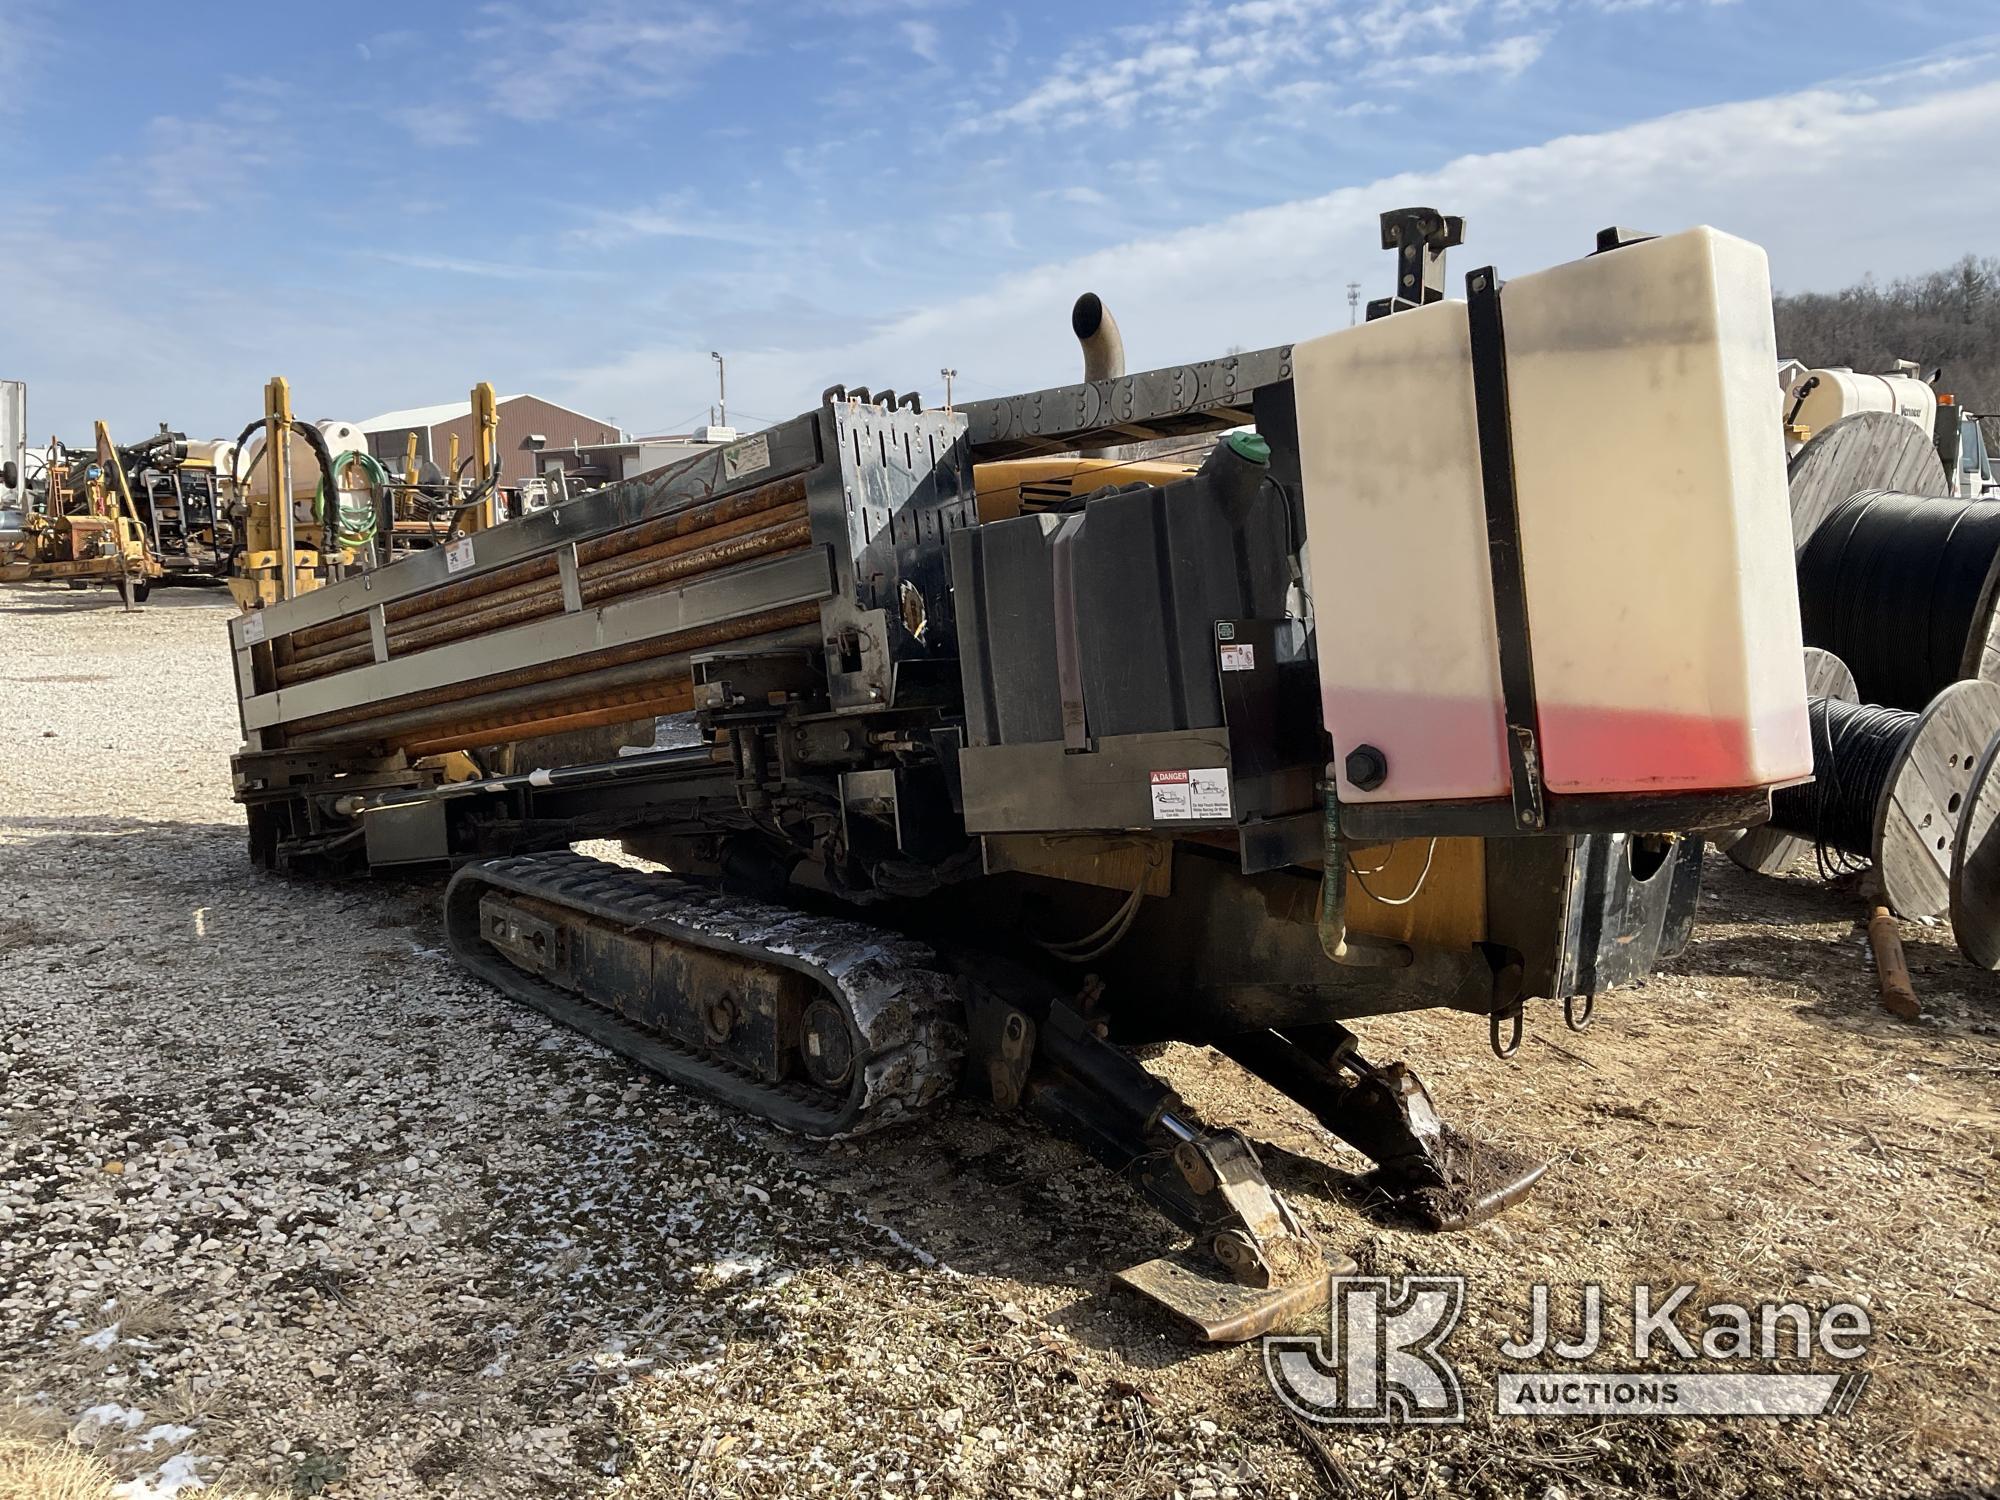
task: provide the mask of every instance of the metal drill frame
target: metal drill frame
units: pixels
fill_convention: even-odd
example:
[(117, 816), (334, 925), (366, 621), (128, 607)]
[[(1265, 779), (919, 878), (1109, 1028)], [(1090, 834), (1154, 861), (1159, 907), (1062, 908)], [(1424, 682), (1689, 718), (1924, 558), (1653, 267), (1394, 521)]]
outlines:
[[(297, 597), (247, 614), (231, 623), (242, 726), (253, 750), (286, 724), (801, 603), (820, 601), (834, 708), (858, 711), (934, 697), (955, 671), (956, 643), (943, 534), (977, 521), (964, 417), (841, 400), (737, 443)], [(758, 560), (637, 597), (585, 608), (576, 576), (576, 543), (689, 505), (755, 489), (804, 473), (813, 544), (804, 552)], [(564, 613), (398, 657), (389, 653), (385, 606), (519, 562), (552, 555), (557, 559)], [(366, 612), (374, 662), (279, 687), (270, 650), (286, 634)]]

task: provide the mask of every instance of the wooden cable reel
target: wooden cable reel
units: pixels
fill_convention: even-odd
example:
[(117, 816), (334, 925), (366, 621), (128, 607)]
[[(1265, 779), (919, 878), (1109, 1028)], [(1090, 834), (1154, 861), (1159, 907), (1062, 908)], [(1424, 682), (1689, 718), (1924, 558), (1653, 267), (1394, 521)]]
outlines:
[(1865, 490), (1889, 490), (1918, 496), (1941, 497), (1949, 494), (1948, 479), (1935, 448), (1919, 427), (1904, 417), (1884, 412), (1862, 412), (1838, 420), (1810, 439), (1789, 462), (1788, 481), (1795, 552), (1801, 552), (1820, 523), (1853, 496)]
[[(1909, 716), (1879, 786), (1858, 789), (1873, 802), (1865, 847), (1827, 843), (1856, 858), (1872, 861), (1885, 904), (1903, 917), (1931, 917), (1966, 903), (1969, 910), (1981, 903), (1986, 862), (1990, 858), (1995, 922), (1990, 948), (2000, 959), (2000, 833), (2000, 771), (1994, 767), (1994, 744), (2000, 737), (2000, 685), (1976, 679), (1951, 684), (1921, 713)], [(1824, 831), (1784, 820), (1783, 804), (1777, 805), (1772, 822), (1741, 835), (1726, 847), (1731, 859), (1754, 874), (1778, 875), (1825, 839)], [(1855, 703), (1852, 678), (1836, 657), (1808, 648), (1807, 676), (1810, 696), (1833, 703)], [(1976, 860), (1973, 882), (1955, 874), (1968, 831), (1978, 844), (1993, 843), (1991, 855)], [(1816, 776), (1837, 783), (1840, 767), (1824, 764), (1831, 747), (1814, 743)]]
[(2000, 969), (2000, 737), (1996, 737), (1983, 751), (1971, 775), (1957, 825), (1950, 879), (1950, 912), (1955, 938), (1963, 956), (1972, 964), (1990, 971)]
[[(1788, 832), (1768, 823), (1715, 841), (1740, 867), (1757, 874), (1769, 876), (1779, 875), (1814, 847), (1812, 838)], [(1826, 697), (1848, 702), (1858, 702), (1853, 675), (1838, 657), (1817, 647), (1806, 647), (1804, 654), (1808, 697)]]
[(1885, 902), (1902, 917), (1935, 916), (1950, 910), (1961, 814), (1971, 796), (1975, 772), (2000, 733), (2000, 685), (1977, 679), (1951, 684), (1923, 711), (1896, 761), (1876, 806), (1874, 856)]

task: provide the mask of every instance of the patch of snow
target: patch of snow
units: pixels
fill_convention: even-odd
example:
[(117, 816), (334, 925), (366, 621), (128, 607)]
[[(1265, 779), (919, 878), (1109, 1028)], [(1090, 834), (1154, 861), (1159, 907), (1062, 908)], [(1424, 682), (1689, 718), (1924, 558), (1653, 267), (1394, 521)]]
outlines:
[(201, 1456), (183, 1453), (170, 1457), (152, 1477), (135, 1479), (114, 1486), (109, 1500), (173, 1500), (185, 1490), (207, 1488), (206, 1483), (197, 1472), (199, 1465), (210, 1460)]
[(74, 1431), (89, 1432), (117, 1427), (130, 1431), (136, 1430), (146, 1418), (142, 1410), (113, 1403), (104, 1403), (86, 1409), (79, 1418)]
[(141, 1451), (151, 1452), (158, 1445), (163, 1443), (169, 1447), (176, 1446), (194, 1435), (195, 1429), (189, 1426), (174, 1424), (157, 1424), (138, 1437), (137, 1444)]
[(79, 1344), (83, 1347), (102, 1353), (108, 1353), (115, 1345), (121, 1324), (115, 1323), (80, 1340)]

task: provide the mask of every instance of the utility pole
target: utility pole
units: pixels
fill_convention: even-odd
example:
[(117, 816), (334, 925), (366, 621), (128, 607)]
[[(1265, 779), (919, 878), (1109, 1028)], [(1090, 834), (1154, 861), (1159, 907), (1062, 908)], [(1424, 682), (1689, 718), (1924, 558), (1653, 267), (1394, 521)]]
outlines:
[(1360, 287), (1359, 281), (1350, 281), (1347, 285), (1347, 299), (1350, 310), (1350, 326), (1354, 326), (1358, 319), (1358, 310)]
[(952, 408), (952, 384), (958, 373), (955, 368), (941, 368), (940, 373), (945, 383), (945, 409), (949, 412)]
[(717, 351), (711, 351), (710, 356), (716, 363), (718, 371), (718, 392), (719, 396), (718, 419), (715, 425), (724, 427), (728, 425), (726, 406), (726, 367), (723, 355)]

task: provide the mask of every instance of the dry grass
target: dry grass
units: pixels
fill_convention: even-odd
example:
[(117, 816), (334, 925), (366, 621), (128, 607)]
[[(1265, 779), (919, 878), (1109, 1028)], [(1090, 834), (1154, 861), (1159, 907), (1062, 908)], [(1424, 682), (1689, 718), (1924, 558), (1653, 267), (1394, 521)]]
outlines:
[[(89, 1452), (66, 1442), (0, 1435), (0, 1500), (111, 1500), (120, 1480), (110, 1467)], [(280, 1500), (271, 1492), (212, 1483), (194, 1492), (203, 1500)]]
[[(114, 1393), (100, 1355), (34, 1310), (0, 1371), (0, 1497), (104, 1493), (142, 1455), (71, 1444), (67, 1424), (109, 1393), (200, 1433), (188, 1446), (281, 1493), (345, 1464), (332, 1495), (673, 1497), (899, 1493), (1090, 1496), (1347, 1494), (1518, 1500), (1643, 1495), (1708, 1500), (1961, 1494), (2000, 1470), (2000, 978), (1968, 969), (1938, 929), (1906, 932), (1925, 1022), (1910, 1027), (1880, 1013), (1852, 899), (1808, 880), (1756, 881), (1712, 860), (1698, 944), (1645, 987), (1611, 994), (1581, 1037), (1539, 1005), (1518, 1059), (1494, 1061), (1479, 1018), (1435, 1013), (1360, 1024), (1371, 1058), (1408, 1057), (1456, 1126), (1555, 1163), (1527, 1203), (1463, 1236), (1422, 1236), (1357, 1217), (1334, 1167), (1360, 1164), (1306, 1117), (1210, 1053), (1174, 1046), (1156, 1064), (1211, 1122), (1242, 1126), (1321, 1239), (1378, 1274), (1463, 1272), (1470, 1312), (1456, 1343), (1474, 1418), (1456, 1431), (1300, 1430), (1272, 1397), (1255, 1348), (1202, 1350), (1108, 1276), (1183, 1239), (1121, 1183), (1029, 1121), (957, 1104), (928, 1126), (838, 1148), (784, 1139), (658, 1086), (510, 1009), (444, 967), (427, 896), (413, 887), (309, 888), (250, 878), (223, 767), (237, 735), (215, 611), (90, 614), (59, 600), (24, 648), (50, 673), (85, 654), (116, 666), (122, 712), (38, 688), (24, 710), (61, 736), (29, 739), (21, 782), (36, 799), (0, 810), (0, 842), (50, 923), (87, 908), (119, 946), (0, 923), (0, 1011), (20, 1036), (0, 1141), (56, 1193), (21, 1215), (35, 1234), (83, 1243), (111, 1267), (16, 1252), (0, 1272), (56, 1310), (118, 1296), (116, 1316), (150, 1344), (161, 1378)], [(1865, 1293), (1877, 1318), (1870, 1390), (1840, 1422), (1494, 1421), (1495, 1341), (1522, 1322), (1531, 1283), (1550, 1282), (1562, 1313), (1591, 1280), (1615, 1298), (1638, 1280), (1819, 1304)], [(341, 1276), (302, 1286), (303, 1252), (221, 1225), (238, 1282), (211, 1282), (222, 1250), (183, 1243), (170, 1259), (138, 1249), (145, 1215), (182, 1229), (219, 1185), (333, 1213)], [(365, 1205), (407, 1187), (440, 1213), (422, 1247)], [(110, 1155), (145, 1164), (169, 1200), (136, 1197), (146, 1177), (68, 1170)], [(273, 971), (261, 934), (295, 932), (294, 963)], [(41, 976), (86, 957), (93, 994)], [(150, 1138), (170, 1125), (195, 1141), (169, 1164)], [(10, 1378), (55, 1408), (9, 1410)], [(82, 752), (100, 754), (109, 778), (66, 775)], [(50, 949), (9, 964), (23, 939)]]
[(112, 1471), (87, 1453), (65, 1444), (0, 1436), (0, 1500), (108, 1500), (115, 1481)]
[[(1550, 1174), (1519, 1208), (1462, 1236), (1428, 1237), (1356, 1222), (1321, 1172), (1280, 1159), (1274, 1170), (1327, 1239), (1379, 1272), (1462, 1271), (1471, 1293), (1460, 1362), (1489, 1392), (1499, 1367), (1495, 1344), (1524, 1322), (1530, 1284), (1548, 1282), (1559, 1314), (1574, 1313), (1583, 1283), (1604, 1286), (1607, 1345), (1625, 1339), (1613, 1311), (1634, 1283), (1695, 1284), (1694, 1308), (1716, 1301), (1864, 1302), (1874, 1322), (1867, 1396), (1841, 1423), (1611, 1425), (1572, 1467), (1576, 1479), (1670, 1493), (1693, 1476), (1712, 1494), (1750, 1493), (1774, 1480), (1867, 1493), (1943, 1492), (1994, 1479), (2000, 1442), (2000, 1110), (2000, 979), (1967, 966), (1943, 929), (1907, 924), (1904, 935), (1925, 1018), (1912, 1026), (1882, 1012), (1853, 900), (1805, 875), (1758, 880), (1712, 854), (1696, 943), (1645, 986), (1606, 995), (1589, 1032), (1567, 1033), (1554, 1006), (1531, 1009), (1527, 1044), (1511, 1064), (1490, 1057), (1479, 1020), (1437, 1012), (1361, 1026), (1370, 1055), (1405, 1055), (1426, 1078), (1444, 1115), (1474, 1134), (1553, 1158)], [(1307, 1117), (1215, 1056), (1178, 1048), (1166, 1068), (1203, 1112), (1305, 1157), (1344, 1158)], [(1552, 1460), (1522, 1423), (1466, 1428), (1516, 1481)], [(1575, 1439), (1583, 1424), (1548, 1424), (1546, 1437)]]

